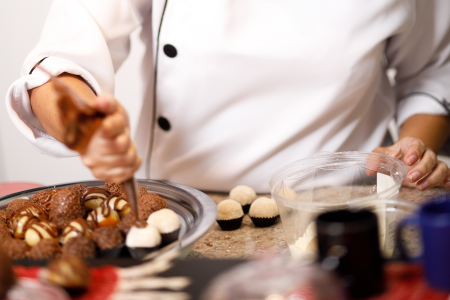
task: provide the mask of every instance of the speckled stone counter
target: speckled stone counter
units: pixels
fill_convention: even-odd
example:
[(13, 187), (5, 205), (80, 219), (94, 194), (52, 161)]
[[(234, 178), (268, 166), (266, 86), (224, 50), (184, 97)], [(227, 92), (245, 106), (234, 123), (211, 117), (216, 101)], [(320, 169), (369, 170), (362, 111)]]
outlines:
[[(245, 215), (241, 228), (234, 231), (222, 231), (216, 223), (201, 239), (197, 241), (192, 252), (188, 257), (191, 258), (201, 258), (222, 259), (226, 258), (235, 259), (246, 259), (255, 258), (267, 254), (279, 256), (286, 256), (290, 254), (285, 238), (282, 225), (280, 220), (273, 226), (266, 228), (258, 228), (254, 226), (248, 215)], [(432, 197), (447, 192), (442, 188), (435, 188), (422, 192), (412, 188), (402, 187), (398, 198), (406, 201), (419, 204), (425, 202)], [(228, 198), (228, 194), (219, 194), (207, 193), (217, 203)], [(270, 195), (259, 195), (266, 196), (270, 197)]]

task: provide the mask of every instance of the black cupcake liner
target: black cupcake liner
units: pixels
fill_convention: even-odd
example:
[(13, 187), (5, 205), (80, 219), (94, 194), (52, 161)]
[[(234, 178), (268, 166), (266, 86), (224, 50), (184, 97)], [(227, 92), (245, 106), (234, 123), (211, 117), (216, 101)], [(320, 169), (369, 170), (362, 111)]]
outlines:
[(159, 249), (159, 246), (155, 246), (157, 247), (127, 247), (128, 250), (132, 258), (140, 260), (144, 259), (147, 255)]
[(84, 294), (87, 290), (87, 288), (85, 287), (63, 287), (64, 289), (69, 295), (72, 298), (78, 297)]
[(120, 245), (115, 247), (111, 249), (107, 249), (103, 250), (100, 249), (97, 253), (97, 257), (102, 258), (119, 258), (124, 248), (126, 248), (124, 244), (122, 244)]
[(244, 216), (242, 216), (242, 217), (234, 219), (228, 220), (217, 220), (217, 222), (223, 231), (231, 231), (240, 228)]
[(180, 228), (172, 232), (168, 233), (161, 233), (162, 243), (162, 245), (167, 245), (177, 240), (178, 240), (179, 232), (180, 232)]
[(242, 205), (242, 207), (244, 214), (248, 214), (251, 204), (245, 204), (247, 205)]
[(275, 223), (279, 216), (277, 216), (269, 218), (264, 218), (252, 217), (250, 216), (251, 219), (256, 227), (267, 227), (271, 226)]

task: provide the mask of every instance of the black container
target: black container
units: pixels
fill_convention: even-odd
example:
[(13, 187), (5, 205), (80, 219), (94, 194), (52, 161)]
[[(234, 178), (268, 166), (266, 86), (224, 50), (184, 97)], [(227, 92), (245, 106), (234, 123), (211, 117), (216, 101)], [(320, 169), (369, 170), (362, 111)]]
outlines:
[(341, 287), (345, 289), (350, 298), (363, 298), (375, 295), (383, 291), (383, 274), (382, 269), (383, 261), (380, 252), (377, 218), (375, 214), (369, 211), (362, 210), (356, 211), (341, 210), (322, 214), (317, 219), (317, 224), (319, 259), (323, 269), (336, 272), (338, 276)]

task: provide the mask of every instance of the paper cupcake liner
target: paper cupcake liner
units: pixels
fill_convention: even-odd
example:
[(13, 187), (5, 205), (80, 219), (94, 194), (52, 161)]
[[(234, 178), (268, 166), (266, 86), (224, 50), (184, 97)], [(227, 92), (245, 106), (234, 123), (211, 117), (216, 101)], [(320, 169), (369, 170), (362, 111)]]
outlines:
[(251, 204), (245, 204), (247, 205), (243, 205), (242, 207), (244, 214), (248, 214)]
[(227, 231), (235, 230), (239, 228), (240, 228), (244, 216), (242, 216), (242, 217), (234, 219), (228, 220), (217, 220), (217, 222), (221, 228), (222, 230)]
[(279, 216), (277, 216), (269, 218), (264, 218), (252, 217), (250, 216), (251, 219), (256, 227), (267, 227), (271, 226), (275, 223)]
[(147, 255), (159, 249), (159, 246), (155, 247), (134, 247), (136, 248), (131, 247), (127, 247), (128, 250), (132, 258), (140, 260), (144, 259)]
[(161, 233), (162, 243), (162, 245), (167, 245), (177, 240), (178, 240), (179, 232), (180, 232), (180, 228), (172, 232), (168, 233)]
[(97, 257), (102, 258), (116, 258), (120, 257), (122, 252), (124, 248), (126, 248), (124, 244), (122, 244), (120, 245), (115, 247), (111, 249), (101, 250), (98, 251)]
[(87, 290), (87, 288), (85, 287), (63, 287), (64, 289), (69, 295), (72, 298), (78, 297), (85, 293)]

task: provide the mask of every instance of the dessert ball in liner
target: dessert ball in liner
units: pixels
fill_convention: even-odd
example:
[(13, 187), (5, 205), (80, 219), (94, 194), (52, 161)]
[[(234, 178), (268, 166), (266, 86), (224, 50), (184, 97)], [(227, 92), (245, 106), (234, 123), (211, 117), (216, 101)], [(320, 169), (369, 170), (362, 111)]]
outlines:
[(108, 206), (99, 206), (88, 214), (87, 221), (91, 221), (95, 223), (97, 227), (99, 227), (116, 226), (120, 221), (120, 219), (119, 214)]
[(155, 212), (151, 214), (147, 220), (148, 224), (157, 228), (161, 235), (162, 241), (162, 245), (166, 245), (171, 243), (177, 240), (180, 232), (181, 224), (178, 215), (173, 211), (169, 209), (165, 208)]
[(97, 254), (98, 257), (102, 257), (115, 258), (119, 257), (120, 254), (124, 247), (124, 240), (121, 231), (116, 227), (101, 227), (94, 230), (92, 236), (93, 234), (93, 239), (97, 246), (99, 250)]
[(93, 187), (86, 189), (81, 195), (82, 201), (86, 210), (89, 211), (95, 209), (100, 206), (100, 205), (103, 201), (109, 197), (109, 193), (105, 190), (101, 188), (97, 187)]
[(126, 246), (130, 253), (133, 258), (141, 260), (145, 258), (149, 254), (154, 251), (158, 249), (161, 243), (161, 236), (158, 230), (153, 226), (146, 224), (139, 224), (139, 225), (131, 227), (127, 235), (126, 240)]
[(230, 191), (229, 195), (230, 199), (237, 201), (242, 206), (244, 214), (247, 214), (249, 210), (251, 203), (257, 198), (256, 193), (251, 187), (243, 185), (238, 185)]
[(49, 259), (56, 258), (61, 256), (62, 249), (58, 242), (52, 239), (42, 239), (34, 246), (31, 249), (27, 254), (28, 258), (36, 260), (44, 260)]
[(30, 248), (25, 241), (11, 238), (3, 242), (1, 246), (6, 253), (8, 254), (11, 259), (15, 260), (19, 260), (26, 259), (27, 257), (27, 252), (28, 252)]
[(63, 256), (75, 256), (83, 258), (94, 258), (96, 254), (96, 247), (94, 241), (84, 236), (77, 236), (72, 238), (71, 238), (64, 243), (62, 248), (62, 252)]
[(249, 211), (249, 215), (253, 222), (255, 226), (260, 227), (267, 227), (273, 225), (276, 221), (278, 219), (279, 215), (275, 200), (270, 198), (262, 197), (257, 199), (252, 203)]
[(58, 227), (62, 229), (70, 223), (74, 219), (83, 217), (85, 212), (84, 206), (82, 205), (80, 196), (78, 192), (70, 188), (64, 188), (59, 190), (58, 190), (52, 198), (50, 206), (50, 219), (58, 225)]
[(93, 221), (89, 221), (85, 220), (82, 218), (78, 218), (76, 219), (71, 221), (62, 231), (62, 240), (61, 240), (63, 244), (71, 238), (78, 236), (84, 236), (90, 239), (92, 239), (92, 233), (95, 228), (95, 225)]
[(241, 226), (244, 215), (243, 209), (241, 205), (237, 202), (230, 199), (221, 201), (217, 206), (218, 210), (217, 222), (222, 230), (229, 231), (238, 229)]
[(165, 199), (162, 198), (162, 197), (155, 193), (149, 193), (142, 195), (139, 199), (139, 216), (138, 216), (140, 220), (147, 220), (150, 215), (151, 214), (156, 211), (160, 210), (164, 208), (167, 208), (167, 204)]
[(71, 296), (77, 296), (83, 293), (87, 288), (90, 278), (89, 270), (84, 261), (84, 260), (78, 257), (68, 255), (50, 262), (47, 267), (40, 272), (39, 277), (43, 280), (64, 288)]

